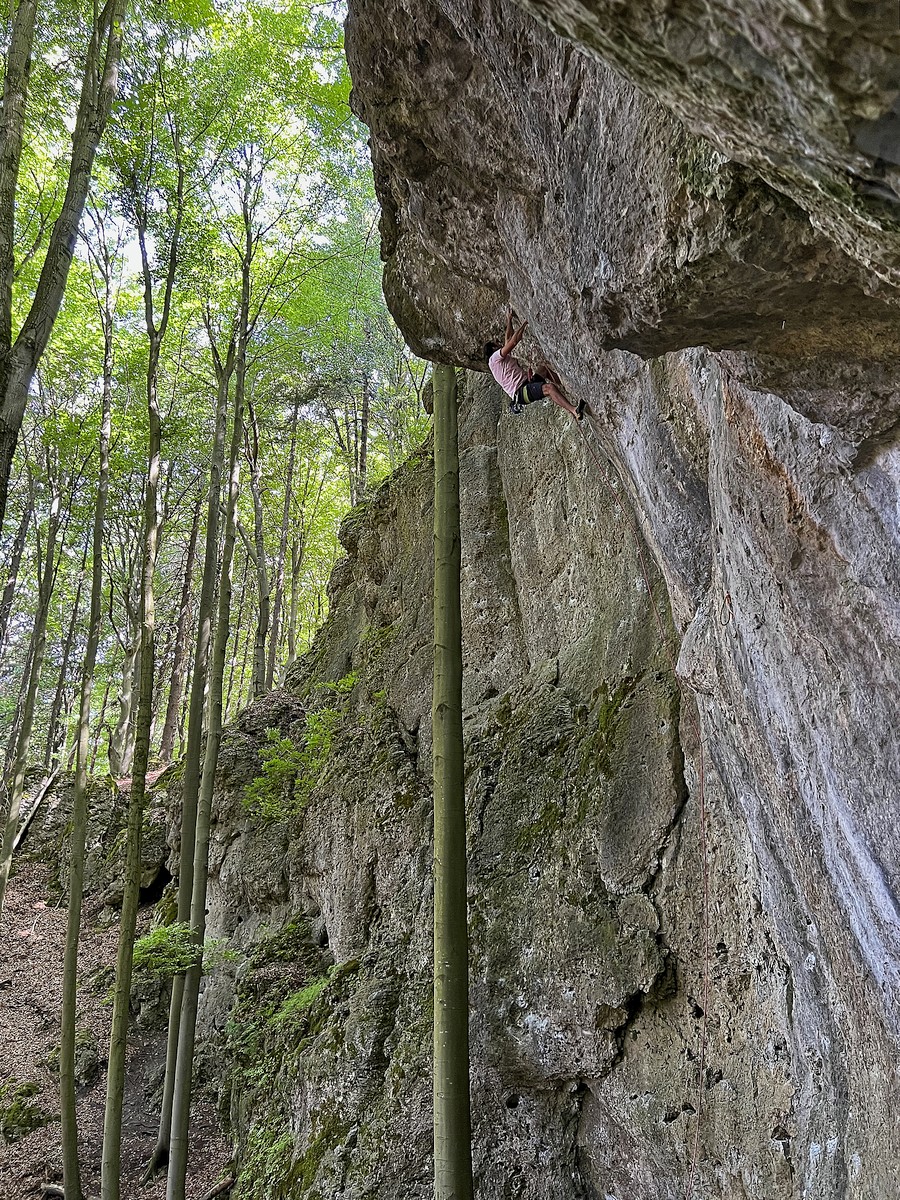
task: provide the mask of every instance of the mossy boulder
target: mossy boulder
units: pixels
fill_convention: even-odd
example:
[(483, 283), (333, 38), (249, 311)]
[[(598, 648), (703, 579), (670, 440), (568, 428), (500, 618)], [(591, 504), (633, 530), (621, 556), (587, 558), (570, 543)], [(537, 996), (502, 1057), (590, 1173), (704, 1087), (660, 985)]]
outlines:
[(0, 1086), (0, 1135), (7, 1144), (11, 1143), (46, 1124), (53, 1119), (51, 1115), (36, 1098), (40, 1091), (40, 1086), (37, 1082), (11, 1080)]

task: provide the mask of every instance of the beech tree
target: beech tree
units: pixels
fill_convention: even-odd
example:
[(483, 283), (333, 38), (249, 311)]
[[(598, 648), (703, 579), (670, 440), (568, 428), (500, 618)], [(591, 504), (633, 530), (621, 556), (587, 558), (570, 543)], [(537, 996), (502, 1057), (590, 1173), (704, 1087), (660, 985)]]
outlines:
[(460, 594), (461, 560), (456, 382), (454, 368), (440, 364), (434, 370), (434, 453), (435, 477), (434, 532), (434, 670), (433, 697), (434, 859), (434, 1126), (435, 1200), (473, 1200), (469, 1082), (467, 879), (462, 707), (462, 647)]
[(2, 104), (0, 111), (0, 529), (4, 521), (12, 462), (32, 380), (60, 309), (90, 181), (95, 154), (106, 125), (116, 92), (121, 45), (121, 25), (126, 0), (107, 0), (101, 9), (94, 8), (94, 18), (88, 31), (81, 90), (74, 126), (65, 195), (49, 236), (40, 274), (30, 303), (16, 333), (14, 290), (16, 275), (16, 201), (23, 144), (29, 125), (29, 96), (38, 0), (18, 0), (14, 7), (5, 63)]
[(68, 1200), (83, 1200), (79, 1161), (76, 1104), (75, 1053), (77, 970), (84, 883), (85, 848), (87, 825), (87, 784), (91, 709), (95, 664), (101, 637), (104, 565), (103, 551), (110, 473), (109, 447), (111, 435), (114, 311), (115, 307), (114, 250), (110, 249), (101, 217), (95, 223), (99, 235), (96, 245), (88, 242), (97, 271), (96, 294), (103, 339), (101, 419), (98, 446), (98, 474), (91, 543), (91, 579), (88, 636), (82, 668), (76, 740), (76, 760), (69, 863), (69, 899), (61, 1013), (60, 1082), (64, 1185)]
[[(126, 862), (108, 1066), (101, 1185), (101, 1200), (119, 1200), (121, 1135), (126, 1043), (129, 1020), (132, 957), (140, 889), (141, 843), (147, 772), (150, 758), (154, 689), (155, 645), (155, 572), (160, 529), (159, 495), (162, 432), (159, 396), (160, 355), (171, 317), (186, 199), (186, 185), (180, 114), (166, 104), (164, 52), (168, 47), (164, 41), (156, 65), (160, 81), (159, 91), (151, 91), (149, 122), (141, 129), (146, 153), (143, 161), (127, 157), (122, 174), (124, 207), (134, 226), (140, 252), (145, 328), (148, 350), (145, 381), (148, 424), (147, 470), (144, 487), (144, 516), (140, 586), (140, 690), (126, 832)], [(153, 220), (156, 208), (152, 201), (162, 193), (166, 202), (166, 219), (162, 227)], [(152, 231), (161, 254), (153, 264), (148, 238)], [(160, 99), (159, 116), (153, 102)], [(169, 144), (163, 148), (164, 130)], [(157, 279), (162, 285), (157, 297)]]

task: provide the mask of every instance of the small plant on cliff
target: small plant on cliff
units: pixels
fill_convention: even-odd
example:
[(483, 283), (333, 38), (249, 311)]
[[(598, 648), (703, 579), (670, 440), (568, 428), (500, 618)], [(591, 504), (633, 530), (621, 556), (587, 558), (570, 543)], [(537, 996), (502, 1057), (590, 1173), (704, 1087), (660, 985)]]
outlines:
[(317, 690), (326, 691), (338, 696), (347, 696), (351, 692), (358, 682), (359, 676), (358, 672), (352, 671), (339, 680), (333, 681), (326, 681), (316, 685)]
[(332, 748), (332, 738), (342, 719), (342, 713), (332, 708), (323, 708), (306, 713), (303, 742), (299, 745), (275, 729), (267, 729), (267, 743), (260, 752), (262, 771), (249, 785), (244, 798), (245, 805), (256, 816), (269, 821), (284, 820), (303, 811), (319, 779)]
[(133, 953), (133, 969), (136, 976), (152, 976), (168, 978), (186, 971), (200, 959), (202, 952), (193, 939), (189, 923), (175, 922), (170, 924), (157, 926), (135, 942)]
[(330, 981), (333, 973), (333, 969), (329, 974), (316, 979), (308, 985), (286, 997), (272, 1017), (273, 1024), (277, 1026), (292, 1021), (302, 1014), (306, 1013), (322, 993)]
[(267, 744), (260, 749), (261, 772), (248, 787), (244, 797), (245, 806), (255, 815), (267, 820), (283, 819), (289, 814), (293, 806), (291, 802), (294, 783), (303, 767), (305, 747), (297, 746), (290, 737), (282, 737), (277, 729), (269, 728), (266, 732)]

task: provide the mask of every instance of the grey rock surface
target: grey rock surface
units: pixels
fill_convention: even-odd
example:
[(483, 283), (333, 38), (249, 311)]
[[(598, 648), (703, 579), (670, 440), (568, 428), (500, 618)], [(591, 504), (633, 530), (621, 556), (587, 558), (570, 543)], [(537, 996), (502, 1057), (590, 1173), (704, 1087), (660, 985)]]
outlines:
[[(513, 418), (492, 383), (470, 380), (462, 410), (475, 1153), (478, 1193), (484, 1200), (595, 1197), (881, 1200), (896, 1193), (900, 943), (897, 714), (900, 695), (900, 405), (892, 109), (897, 89), (896, 28), (885, 5), (683, 4), (531, 3), (533, 10), (579, 43), (565, 42), (514, 5), (480, 0), (352, 0), (347, 31), (356, 109), (370, 127), (390, 303), (411, 342), (429, 356), (472, 366), (510, 303), (532, 323), (523, 357), (554, 363), (571, 397), (590, 402), (584, 437), (561, 413), (538, 405)], [(287, 686), (242, 717), (223, 768), (210, 917), (214, 930), (257, 956), (207, 988), (206, 1023), (231, 1049), (230, 1102), (249, 1175), (271, 1160), (274, 1130), (291, 1130), (279, 1166), (287, 1195), (393, 1197), (430, 1195), (429, 826), (430, 482), (426, 458), (411, 463), (344, 527), (348, 559), (334, 572), (331, 620)], [(266, 825), (242, 806), (267, 724), (302, 740), (311, 712), (331, 711), (332, 743), (304, 808)], [(254, 1052), (280, 1069), (255, 1077), (223, 1017), (235, 998)], [(345, 679), (341, 697), (317, 685)]]
[[(662, 579), (570, 423), (538, 405), (513, 418), (494, 384), (472, 374), (462, 408), (467, 775), (471, 871), (473, 1094), (478, 1195), (565, 1198), (592, 1194), (678, 1197), (690, 1168), (701, 1051), (706, 1113), (699, 1169), (705, 1183), (721, 1176), (725, 1195), (746, 1174), (761, 1194), (775, 1195), (791, 1173), (796, 1132), (787, 963), (762, 906), (760, 879), (745, 822), (726, 805), (716, 776), (707, 780), (710, 892), (716, 914), (709, 966), (713, 992), (709, 1027), (702, 1035), (704, 956), (702, 865), (692, 763), (683, 759), (694, 719), (682, 711), (672, 672), (675, 641)], [(334, 575), (330, 620), (283, 690), (247, 710), (223, 745), (210, 889), (210, 932), (240, 950), (244, 960), (210, 976), (202, 1008), (209, 1070), (221, 1075), (250, 1190), (287, 1129), (291, 1141), (272, 1196), (430, 1197), (430, 574), (431, 462), (426, 454), (402, 469), (341, 532), (349, 556)], [(267, 727), (301, 740), (307, 716), (325, 704), (339, 713), (330, 752), (305, 808), (272, 823), (256, 819), (244, 802)], [(323, 683), (352, 680), (341, 700)]]

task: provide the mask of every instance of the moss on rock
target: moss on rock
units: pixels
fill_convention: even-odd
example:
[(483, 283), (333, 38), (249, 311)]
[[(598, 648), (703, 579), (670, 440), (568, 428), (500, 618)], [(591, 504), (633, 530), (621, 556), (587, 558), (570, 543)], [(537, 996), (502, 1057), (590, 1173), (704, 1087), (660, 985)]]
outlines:
[(48, 1123), (53, 1118), (35, 1098), (40, 1090), (39, 1084), (33, 1081), (21, 1081), (11, 1080), (0, 1087), (0, 1135), (7, 1144), (12, 1143)]

